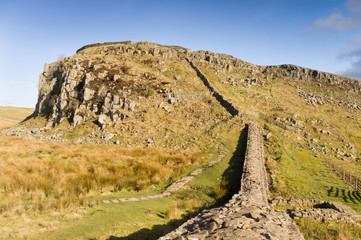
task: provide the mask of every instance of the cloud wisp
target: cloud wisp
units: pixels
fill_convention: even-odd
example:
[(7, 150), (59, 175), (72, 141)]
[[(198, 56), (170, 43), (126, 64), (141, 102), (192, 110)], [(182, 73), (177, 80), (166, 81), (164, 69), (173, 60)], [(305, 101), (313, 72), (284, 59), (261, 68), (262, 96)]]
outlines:
[(323, 18), (319, 18), (315, 20), (313, 27), (314, 30), (325, 28), (335, 29), (341, 31), (356, 29), (360, 27), (361, 27), (361, 1), (359, 0), (350, 0), (346, 3), (346, 7), (348, 11), (348, 17), (343, 14), (337, 9), (332, 12), (329, 16)]
[[(355, 46), (350, 49), (346, 51), (341, 52), (338, 56), (340, 59), (351, 60), (352, 63), (350, 68), (345, 70), (339, 73), (343, 75), (361, 80), (361, 42), (357, 41), (356, 40), (357, 44)], [(361, 35), (356, 39), (361, 39)]]
[[(361, 0), (349, 0), (345, 6), (347, 10), (343, 15), (339, 9), (335, 9), (329, 16), (322, 18), (316, 19), (314, 23), (312, 28), (316, 30), (321, 29), (333, 29), (339, 31), (357, 31), (361, 30)], [(338, 56), (339, 59), (344, 60), (350, 61), (351, 65), (349, 68), (339, 73), (343, 75), (361, 80), (361, 34), (355, 39), (353, 41), (348, 49), (348, 50), (340, 52)]]

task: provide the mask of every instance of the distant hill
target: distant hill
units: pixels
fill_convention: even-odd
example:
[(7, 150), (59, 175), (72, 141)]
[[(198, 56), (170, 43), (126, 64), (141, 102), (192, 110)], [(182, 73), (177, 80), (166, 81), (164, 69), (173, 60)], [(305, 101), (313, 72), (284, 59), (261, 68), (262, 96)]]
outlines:
[(0, 129), (8, 127), (10, 127), (17, 124), (23, 120), (34, 112), (34, 109), (30, 108), (7, 107), (1, 107), (0, 105)]

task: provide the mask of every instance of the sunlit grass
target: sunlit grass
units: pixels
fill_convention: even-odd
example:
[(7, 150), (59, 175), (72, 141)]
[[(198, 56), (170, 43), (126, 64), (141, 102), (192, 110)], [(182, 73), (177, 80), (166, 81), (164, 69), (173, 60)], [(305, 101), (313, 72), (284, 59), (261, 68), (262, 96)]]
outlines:
[(34, 109), (30, 108), (26, 108), (8, 107), (0, 107), (0, 130), (4, 128), (12, 126), (16, 124), (25, 119), (25, 118), (33, 113)]
[(11, 211), (15, 208), (18, 212), (30, 209), (37, 211), (60, 211), (67, 208), (77, 206), (87, 206), (87, 197), (94, 194), (107, 193), (111, 191), (132, 190), (138, 191), (170, 182), (176, 179), (191, 166), (202, 163), (205, 155), (201, 152), (147, 148), (122, 148), (115, 146), (66, 144), (62, 143), (35, 141), (28, 141), (17, 138), (0, 136), (0, 145), (4, 147), (0, 148), (0, 168), (3, 169), (0, 179), (0, 206), (4, 212)]
[(337, 223), (332, 221), (326, 222), (321, 222), (305, 218), (296, 221), (298, 226), (301, 232), (306, 240), (354, 240), (361, 239), (361, 227), (353, 226), (350, 224), (341, 223)]

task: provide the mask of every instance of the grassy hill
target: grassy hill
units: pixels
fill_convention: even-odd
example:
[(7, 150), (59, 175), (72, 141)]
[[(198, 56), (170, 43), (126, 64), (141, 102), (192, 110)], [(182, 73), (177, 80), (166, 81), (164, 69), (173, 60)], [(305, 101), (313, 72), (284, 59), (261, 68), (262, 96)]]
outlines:
[[(216, 88), (233, 102), (238, 108), (243, 110), (245, 115), (254, 118), (255, 113), (259, 113), (256, 120), (262, 122), (266, 131), (272, 133), (272, 137), (267, 141), (269, 157), (268, 166), (273, 182), (273, 194), (285, 197), (327, 199), (331, 197), (329, 190), (338, 188), (328, 179), (322, 180), (326, 167), (321, 160), (330, 160), (356, 176), (361, 176), (361, 123), (360, 110), (353, 109), (340, 104), (340, 101), (331, 101), (320, 104), (312, 104), (298, 93), (299, 89), (315, 89), (319, 94), (337, 96), (355, 101), (359, 101), (360, 96), (353, 93), (347, 93), (339, 88), (332, 86), (319, 86), (319, 82), (314, 80), (306, 82), (300, 82), (284, 75), (280, 76), (275, 74), (270, 78), (269, 73), (265, 74), (260, 73), (249, 76), (248, 78), (255, 78), (264, 83), (260, 84), (250, 85), (241, 82), (231, 85), (229, 79), (240, 79), (248, 73), (238, 69), (223, 76), (215, 74), (217, 69), (206, 63), (200, 63), (200, 67), (202, 71), (212, 82)], [(345, 196), (345, 202), (360, 210), (360, 202), (349, 199)], [(342, 190), (348, 195), (355, 193), (353, 189), (348, 187)]]
[(10, 127), (17, 124), (33, 113), (34, 109), (28, 108), (5, 107), (0, 107), (0, 129), (7, 128), (5, 127)]
[[(106, 239), (112, 236), (133, 239), (154, 239), (177, 226), (203, 208), (223, 203), (239, 186), (242, 153), (245, 144), (243, 128), (248, 121), (258, 121), (266, 133), (267, 158), (266, 163), (270, 181), (271, 197), (304, 198), (339, 201), (361, 213), (361, 196), (325, 164), (326, 159), (356, 176), (361, 176), (361, 84), (357, 80), (290, 65), (274, 66), (258, 66), (227, 55), (202, 51), (192, 52), (185, 48), (142, 42), (137, 43), (123, 42), (87, 46), (80, 49), (75, 55), (45, 66), (41, 79), (38, 102), (34, 115), (26, 121), (2, 132), (8, 135), (24, 136), (29, 140), (21, 140), (21, 137), (1, 136), (0, 165), (6, 170), (0, 179), (1, 236), (6, 238), (51, 239)], [(171, 183), (217, 157), (225, 149), (227, 154), (221, 161), (195, 178), (182, 189), (168, 197), (142, 201), (103, 205), (101, 200), (128, 197), (146, 196), (159, 193)], [(32, 113), (32, 109), (0, 108), (0, 129), (14, 125)], [(234, 117), (212, 94), (215, 90), (226, 101), (239, 110), (240, 114)], [(327, 239), (328, 229), (341, 233), (348, 232), (341, 227), (319, 226), (326, 229), (320, 239)], [(300, 227), (312, 237), (315, 231), (308, 222), (299, 222)], [(206, 86), (190, 63), (191, 62), (202, 72), (214, 89)]]

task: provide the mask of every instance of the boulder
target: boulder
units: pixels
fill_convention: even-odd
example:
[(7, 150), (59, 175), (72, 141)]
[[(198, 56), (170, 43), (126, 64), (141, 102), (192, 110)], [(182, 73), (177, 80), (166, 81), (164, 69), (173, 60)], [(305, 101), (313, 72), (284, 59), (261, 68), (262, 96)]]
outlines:
[(112, 98), (110, 93), (109, 92), (104, 100), (104, 106), (109, 109), (111, 108)]
[(94, 68), (92, 69), (97, 70), (103, 67), (102, 65), (97, 64), (92, 67)]
[(106, 85), (102, 85), (99, 89), (98, 92), (98, 96), (103, 97), (101, 98), (105, 97), (108, 91), (108, 87)]
[(82, 120), (84, 120), (82, 116), (78, 115), (74, 115), (73, 120), (73, 125), (74, 127), (78, 125), (82, 122), (84, 121)]
[(120, 97), (117, 95), (113, 95), (113, 105), (117, 105), (120, 104)]
[(101, 126), (105, 125), (107, 120), (107, 116), (104, 114), (100, 114), (98, 118), (98, 122)]
[(98, 77), (99, 79), (103, 79), (106, 78), (106, 77), (108, 73), (107, 71), (103, 71), (105, 72), (100, 72), (98, 73)]
[(84, 93), (84, 97), (83, 95), (84, 101), (88, 101), (92, 99), (94, 97), (95, 91), (89, 88), (85, 88)]
[(168, 100), (169, 103), (173, 105), (176, 104), (176, 99), (174, 97), (170, 97)]
[(272, 137), (272, 133), (268, 133), (266, 136), (266, 140), (268, 140)]
[(128, 110), (130, 111), (134, 111), (137, 104), (135, 103), (137, 102), (131, 101), (129, 103)]
[(87, 73), (85, 76), (85, 87), (87, 87), (91, 81), (92, 81), (96, 78), (95, 77), (93, 73)]
[(114, 75), (113, 78), (114, 81), (116, 81), (122, 77), (119, 75)]

